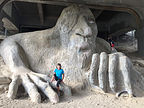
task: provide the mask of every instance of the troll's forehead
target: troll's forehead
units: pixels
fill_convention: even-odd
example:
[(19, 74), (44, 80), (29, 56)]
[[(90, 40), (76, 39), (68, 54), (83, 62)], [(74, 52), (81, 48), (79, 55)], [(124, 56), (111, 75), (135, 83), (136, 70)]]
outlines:
[(69, 32), (75, 25), (80, 17), (85, 17), (87, 19), (93, 19), (94, 21), (94, 17), (90, 9), (85, 7), (85, 6), (72, 5), (68, 7), (63, 10), (56, 24), (56, 25), (60, 30)]

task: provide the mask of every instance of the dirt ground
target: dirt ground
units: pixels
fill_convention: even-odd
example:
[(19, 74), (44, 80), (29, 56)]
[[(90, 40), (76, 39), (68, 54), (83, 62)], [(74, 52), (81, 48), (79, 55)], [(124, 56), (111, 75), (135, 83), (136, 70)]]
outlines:
[[(0, 94), (0, 108), (97, 108), (95, 107), (100, 108), (144, 108), (144, 97), (132, 97), (134, 98), (124, 97), (116, 98), (115, 95), (109, 94), (103, 94), (95, 92), (89, 91), (81, 91), (80, 93), (72, 94), (74, 95), (69, 98), (60, 97), (60, 101), (58, 104), (54, 104), (50, 103), (48, 99), (45, 99), (42, 103), (38, 104), (34, 103), (31, 102), (29, 97), (25, 96), (20, 97), (16, 98), (18, 99), (12, 100), (6, 97), (6, 93), (2, 94)], [(123, 52), (128, 56), (130, 57), (133, 63), (135, 68), (144, 75), (144, 60), (142, 57), (138, 56), (136, 52), (135, 45), (123, 44), (125, 43), (121, 44), (119, 42), (119, 46), (116, 46), (116, 49)]]
[(32, 103), (28, 97), (22, 97), (18, 99), (12, 100), (8, 99), (6, 96), (6, 94), (1, 94), (0, 97), (0, 107), (5, 108), (96, 108), (94, 107), (101, 108), (144, 108), (144, 97), (140, 98), (137, 97), (133, 98), (123, 97), (117, 98), (113, 95), (109, 94), (103, 94), (91, 92), (82, 91), (82, 92), (78, 94), (74, 94), (73, 96), (69, 98), (65, 98), (61, 97), (60, 102), (61, 103), (56, 104), (52, 104), (48, 101), (47, 100), (42, 103), (38, 104), (34, 103)]

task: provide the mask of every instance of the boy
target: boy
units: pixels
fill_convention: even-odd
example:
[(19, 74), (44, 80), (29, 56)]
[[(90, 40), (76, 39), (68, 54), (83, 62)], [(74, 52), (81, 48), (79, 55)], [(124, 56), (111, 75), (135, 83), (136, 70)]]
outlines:
[(52, 78), (51, 82), (55, 80), (57, 81), (56, 87), (57, 85), (58, 94), (60, 94), (59, 86), (62, 81), (63, 83), (64, 76), (64, 72), (62, 68), (61, 70), (61, 65), (62, 64), (58, 63), (55, 70), (54, 71), (54, 76)]

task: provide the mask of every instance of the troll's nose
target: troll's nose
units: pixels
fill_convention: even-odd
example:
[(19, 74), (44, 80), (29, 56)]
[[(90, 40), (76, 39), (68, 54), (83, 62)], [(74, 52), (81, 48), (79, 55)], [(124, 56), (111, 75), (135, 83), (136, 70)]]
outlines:
[(83, 32), (84, 30), (84, 36), (88, 37), (92, 35), (92, 31), (90, 27), (88, 25), (85, 27), (84, 28)]
[(92, 31), (90, 27), (87, 26), (87, 27), (80, 28), (76, 30), (76, 35), (82, 36), (85, 37), (90, 37), (92, 35)]

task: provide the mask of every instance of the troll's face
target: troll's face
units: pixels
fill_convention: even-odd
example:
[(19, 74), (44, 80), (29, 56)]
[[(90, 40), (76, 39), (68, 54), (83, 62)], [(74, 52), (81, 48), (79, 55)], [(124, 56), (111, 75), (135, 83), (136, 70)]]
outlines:
[(58, 27), (60, 35), (61, 43), (63, 47), (63, 48), (67, 49), (72, 52), (71, 56), (77, 56), (78, 62), (81, 62), (81, 68), (88, 66), (88, 64), (91, 60), (91, 57), (95, 49), (95, 42), (97, 34), (97, 26), (95, 22), (95, 19), (91, 11), (87, 7), (81, 6), (73, 5), (68, 7), (63, 10), (60, 17), (57, 22), (56, 26)]

